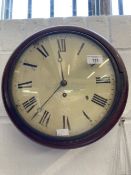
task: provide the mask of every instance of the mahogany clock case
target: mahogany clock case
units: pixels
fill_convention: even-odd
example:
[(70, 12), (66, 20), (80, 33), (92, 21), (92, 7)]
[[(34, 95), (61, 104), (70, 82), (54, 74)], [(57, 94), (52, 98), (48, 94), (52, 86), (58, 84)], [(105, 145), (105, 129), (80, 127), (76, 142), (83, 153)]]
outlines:
[[(124, 110), (126, 104), (128, 93), (128, 79), (126, 70), (124, 65), (122, 59), (118, 53), (104, 38), (93, 32), (89, 30), (83, 28), (72, 26), (58, 26), (56, 27), (49, 28), (39, 32), (26, 39), (13, 53), (10, 58), (6, 66), (3, 74), (2, 87), (2, 95), (5, 108), (10, 118), (19, 130), (27, 136), (32, 139), (42, 144), (53, 147), (60, 148), (75, 148), (87, 145), (94, 142), (102, 137), (112, 129), (112, 128), (117, 122), (120, 118)], [(116, 92), (114, 101), (110, 109), (107, 114), (104, 118), (99, 124), (89, 131), (76, 136), (66, 137), (58, 137), (50, 136), (46, 134), (40, 132), (32, 127), (26, 122), (23, 119), (16, 109), (12, 99), (11, 89), (10, 86), (12, 79), (12, 73), (15, 67), (15, 66), (21, 55), (29, 46), (37, 41), (42, 38), (46, 37), (50, 35), (58, 34), (60, 33), (69, 33), (79, 35), (86, 38), (91, 40), (104, 50), (104, 51), (109, 57), (112, 63), (115, 72), (116, 80)]]

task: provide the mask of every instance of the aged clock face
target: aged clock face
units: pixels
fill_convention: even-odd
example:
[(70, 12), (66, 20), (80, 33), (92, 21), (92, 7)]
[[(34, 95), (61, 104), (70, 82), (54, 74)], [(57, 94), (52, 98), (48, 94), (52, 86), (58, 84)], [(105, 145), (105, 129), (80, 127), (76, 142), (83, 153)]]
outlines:
[[(115, 51), (111, 52), (111, 48), (107, 48), (108, 45), (104, 39), (97, 37), (97, 35), (79, 28), (65, 27), (58, 27), (45, 30), (32, 36), (19, 46), (10, 59), (6, 68), (5, 75), (3, 79), (3, 96), (6, 108), (14, 123), (26, 134), (36, 140), (49, 145), (57, 147), (76, 147), (85, 145), (94, 141), (101, 137), (112, 128), (119, 118), (124, 108), (127, 96), (127, 79), (125, 69), (122, 62), (119, 64), (118, 60), (120, 60), (119, 56)], [(116, 62), (115, 56), (119, 58)], [(122, 109), (117, 109), (119, 105)]]

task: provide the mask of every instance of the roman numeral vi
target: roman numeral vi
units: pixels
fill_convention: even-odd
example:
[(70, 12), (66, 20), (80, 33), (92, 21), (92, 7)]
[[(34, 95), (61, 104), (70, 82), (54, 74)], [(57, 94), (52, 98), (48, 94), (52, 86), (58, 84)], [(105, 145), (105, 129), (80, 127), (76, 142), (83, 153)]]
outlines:
[(68, 116), (67, 118), (64, 114), (63, 117), (63, 129), (69, 128), (67, 129), (71, 130), (70, 122), (69, 121)]

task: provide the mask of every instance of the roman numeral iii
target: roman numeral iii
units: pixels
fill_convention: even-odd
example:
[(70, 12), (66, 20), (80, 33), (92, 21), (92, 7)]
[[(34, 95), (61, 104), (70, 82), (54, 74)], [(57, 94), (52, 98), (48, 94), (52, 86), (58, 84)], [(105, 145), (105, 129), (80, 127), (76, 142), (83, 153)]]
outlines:
[(29, 113), (37, 104), (36, 98), (34, 96), (32, 97), (23, 103), (22, 104), (27, 113)]
[(105, 83), (111, 83), (110, 78), (109, 76), (104, 76), (106, 77), (96, 77), (96, 84)]
[(91, 101), (97, 104), (98, 105), (102, 106), (100, 107), (105, 107), (105, 105), (106, 105), (108, 100), (96, 94), (95, 93)]

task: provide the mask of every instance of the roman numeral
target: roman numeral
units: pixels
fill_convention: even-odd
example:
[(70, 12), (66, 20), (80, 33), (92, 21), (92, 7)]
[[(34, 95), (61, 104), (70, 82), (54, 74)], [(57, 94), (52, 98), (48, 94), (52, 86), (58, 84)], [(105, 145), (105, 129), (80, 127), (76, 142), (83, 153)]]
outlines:
[(91, 101), (101, 106), (101, 107), (105, 107), (105, 105), (106, 105), (108, 100), (96, 94), (95, 93)]
[(68, 117), (64, 116), (63, 117), (63, 129), (67, 129), (67, 127), (70, 131), (71, 129), (71, 128)]
[(80, 55), (81, 52), (84, 47), (85, 43), (82, 43), (78, 52), (77, 55)]
[(96, 82), (97, 84), (102, 83), (111, 83), (110, 79), (111, 78), (106, 76), (104, 77), (96, 77)]
[(45, 110), (42, 117), (41, 118), (39, 122), (41, 125), (45, 125), (47, 127), (48, 124), (50, 119), (51, 114), (47, 111)]
[(28, 114), (37, 104), (36, 98), (34, 96), (32, 97), (28, 100), (23, 103), (22, 103), (24, 108)]
[(82, 111), (85, 117), (91, 122), (92, 122), (91, 118), (89, 117), (85, 111)]
[(37, 68), (37, 65), (32, 64), (24, 62), (23, 65), (26, 66), (33, 68)]
[(18, 86), (19, 89), (24, 88), (31, 88), (32, 86), (32, 81), (27, 81), (29, 82), (19, 83)]
[(66, 44), (65, 39), (59, 39), (61, 40), (57, 40), (58, 48), (59, 52), (66, 52)]
[(40, 45), (40, 46), (36, 48), (46, 59), (49, 55), (47, 51), (43, 45)]

